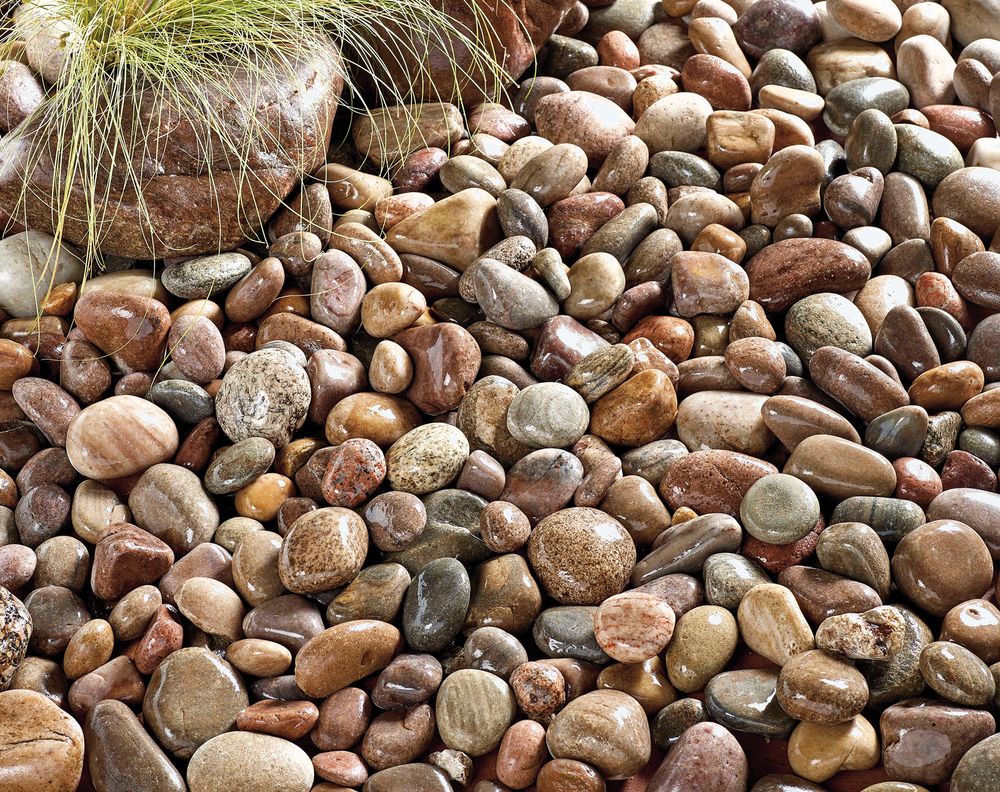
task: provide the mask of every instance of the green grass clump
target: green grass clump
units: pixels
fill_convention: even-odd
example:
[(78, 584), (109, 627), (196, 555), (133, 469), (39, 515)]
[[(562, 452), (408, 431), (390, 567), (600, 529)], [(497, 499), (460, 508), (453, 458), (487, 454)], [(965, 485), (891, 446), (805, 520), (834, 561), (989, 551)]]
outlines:
[[(31, 194), (30, 177), (12, 217), (24, 223), (26, 201), (41, 202), (51, 210), (53, 235), (60, 241), (69, 216), (87, 224), (83, 253), (89, 266), (100, 261), (101, 240), (114, 195), (130, 188), (142, 202), (143, 184), (152, 174), (142, 172), (141, 163), (155, 163), (159, 141), (150, 132), (184, 119), (197, 132), (198, 146), (189, 154), (201, 172), (211, 174), (213, 164), (222, 163), (241, 180), (255, 178), (247, 154), (277, 146), (266, 124), (230, 125), (206, 94), (225, 97), (254, 108), (262, 89), (274, 80), (299, 80), (296, 64), (307, 58), (329, 57), (346, 82), (345, 100), (361, 113), (368, 109), (360, 93), (353, 89), (352, 74), (367, 74), (379, 104), (403, 103), (412, 98), (384, 77), (391, 62), (422, 63), (431, 50), (455, 52), (456, 78), (462, 79), (457, 54), (466, 55), (466, 74), (486, 75), (496, 83), (480, 87), (499, 95), (503, 80), (488, 16), (475, 0), (468, 0), (476, 10), (474, 26), (464, 29), (443, 11), (440, 0), (27, 0), (14, 14), (4, 37), (9, 56), (23, 46), (48, 85), (45, 101), (22, 125), (0, 141), (0, 146), (19, 146), (16, 161), (27, 177), (39, 162), (52, 161), (54, 171), (46, 181), (46, 195)], [(144, 91), (147, 109), (151, 91), (161, 117), (135, 124)], [(82, 185), (85, 204), (71, 194)]]

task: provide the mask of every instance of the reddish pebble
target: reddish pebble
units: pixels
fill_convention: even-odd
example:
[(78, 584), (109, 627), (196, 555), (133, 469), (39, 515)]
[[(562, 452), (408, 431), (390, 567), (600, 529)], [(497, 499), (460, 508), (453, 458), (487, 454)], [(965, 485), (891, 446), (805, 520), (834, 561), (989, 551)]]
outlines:
[(612, 658), (622, 663), (640, 663), (659, 654), (672, 638), (675, 622), (674, 612), (665, 601), (652, 595), (633, 591), (615, 595), (602, 602), (595, 614), (595, 637), (602, 649)]
[(550, 716), (560, 709), (566, 700), (565, 680), (559, 670), (546, 662), (536, 661), (519, 665), (511, 675), (509, 682), (521, 711), (532, 717), (541, 717)]
[(329, 458), (322, 483), (323, 496), (330, 505), (348, 508), (353, 508), (366, 501), (382, 482), (386, 473), (386, 462), (381, 449), (369, 439), (349, 439), (335, 448)]
[(514, 504), (504, 501), (495, 501), (486, 505), (480, 514), (480, 532), (483, 542), (495, 553), (509, 553), (517, 551), (526, 543), (531, 531), (531, 524), (526, 515)]
[(984, 461), (968, 452), (960, 450), (956, 450), (949, 453), (946, 458), (940, 474), (942, 489), (969, 488), (995, 492), (997, 488), (997, 476)]
[(933, 499), (943, 491), (943, 482), (935, 469), (922, 460), (910, 457), (901, 457), (892, 462), (897, 478), (895, 497), (913, 502), (926, 510)]
[(290, 740), (297, 740), (304, 736), (312, 729), (319, 717), (319, 710), (314, 703), (306, 701), (289, 701), (263, 700), (250, 705), (237, 716), (236, 727), (241, 730), (270, 734)]

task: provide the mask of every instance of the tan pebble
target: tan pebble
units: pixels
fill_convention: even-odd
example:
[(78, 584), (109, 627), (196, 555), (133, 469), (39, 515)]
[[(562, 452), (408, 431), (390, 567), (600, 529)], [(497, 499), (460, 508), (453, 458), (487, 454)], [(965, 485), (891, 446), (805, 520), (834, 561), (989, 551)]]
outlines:
[(291, 479), (278, 473), (271, 472), (262, 475), (236, 493), (235, 506), (237, 513), (241, 516), (267, 522), (275, 519), (282, 503), (288, 498), (295, 496), (295, 487)]
[(102, 619), (94, 619), (83, 625), (70, 639), (64, 654), (63, 665), (67, 678), (76, 679), (92, 671), (110, 660), (114, 649), (114, 635), (110, 623)]
[(292, 658), (290, 651), (280, 644), (268, 640), (252, 638), (234, 641), (226, 648), (226, 659), (236, 668), (243, 673), (253, 676), (262, 677), (273, 677), (281, 675), (291, 666)]
[(390, 337), (412, 325), (427, 308), (426, 299), (416, 288), (403, 283), (382, 283), (374, 287), (365, 295), (361, 305), (361, 320), (365, 330), (374, 338), (385, 338)]
[(712, 605), (702, 605), (694, 608), (684, 614), (678, 622), (673, 639), (666, 653), (666, 665), (671, 683), (679, 690), (686, 693), (702, 690), (711, 678), (723, 670), (734, 652), (739, 635), (736, 619), (724, 608)]
[(603, 668), (597, 679), (597, 688), (621, 691), (633, 697), (648, 715), (653, 715), (677, 699), (677, 692), (670, 683), (662, 662), (657, 655), (639, 663), (615, 663)]
[(768, 583), (755, 586), (746, 593), (740, 603), (737, 613), (741, 636), (748, 647), (777, 665), (782, 666), (791, 658), (814, 647), (813, 633), (791, 591), (785, 587), (777, 584)]
[(793, 731), (788, 744), (788, 760), (793, 770), (802, 777), (821, 784), (841, 771), (866, 770), (873, 768), (878, 762), (880, 754), (878, 737), (872, 725), (860, 714), (845, 723), (832, 725), (809, 722), (801, 722)]
[(238, 595), (231, 588), (220, 581), (204, 577), (191, 577), (183, 584), (175, 595), (178, 608), (185, 617), (200, 629), (209, 634), (222, 637), (231, 641), (239, 639), (243, 634), (242, 625), (245, 609)]
[(760, 107), (777, 109), (791, 114), (808, 122), (814, 121), (821, 115), (825, 105), (823, 98), (813, 92), (777, 85), (765, 85), (759, 92)]
[(390, 394), (398, 394), (404, 391), (410, 385), (413, 375), (413, 364), (405, 350), (399, 344), (387, 339), (379, 342), (375, 348), (368, 371), (369, 382), (375, 391)]

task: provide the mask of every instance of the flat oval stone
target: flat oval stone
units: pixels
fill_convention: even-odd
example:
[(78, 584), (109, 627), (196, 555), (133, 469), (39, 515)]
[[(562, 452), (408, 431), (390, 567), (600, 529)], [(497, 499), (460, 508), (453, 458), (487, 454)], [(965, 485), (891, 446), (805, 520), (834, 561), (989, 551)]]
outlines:
[(219, 514), (216, 506), (204, 490), (198, 477), (191, 471), (178, 465), (164, 463), (151, 466), (137, 481), (129, 496), (129, 506), (135, 523), (168, 544), (177, 554), (187, 553), (197, 545), (209, 540), (219, 524)]
[(462, 628), (469, 605), (471, 589), (468, 573), (460, 562), (451, 558), (435, 559), (424, 567), (411, 583), (406, 596), (402, 620), (404, 634), (410, 647), (416, 651), (439, 652), (452, 642)]
[(933, 201), (933, 210), (936, 216), (951, 218), (963, 224), (982, 238), (990, 238), (1000, 219), (1000, 179), (995, 169), (982, 167), (967, 167), (954, 172), (945, 177), (934, 192)]
[(890, 116), (906, 108), (909, 103), (909, 93), (904, 85), (895, 80), (882, 77), (863, 77), (840, 84), (827, 93), (823, 119), (827, 125), (836, 135), (843, 136), (848, 134), (852, 122), (862, 111), (873, 108), (878, 109)]
[(930, 688), (947, 700), (966, 706), (983, 706), (992, 700), (996, 691), (995, 680), (985, 663), (965, 647), (950, 641), (936, 641), (925, 646), (920, 657), (920, 672)]
[(189, 646), (172, 653), (158, 665), (150, 680), (143, 704), (144, 721), (163, 747), (179, 758), (190, 758), (202, 744), (233, 727), (237, 716), (250, 702), (240, 676), (228, 663), (206, 649)]
[(863, 253), (843, 243), (832, 240), (816, 238), (783, 240), (767, 247), (751, 259), (746, 268), (750, 284), (750, 298), (761, 304), (769, 312), (781, 312), (787, 310), (797, 301), (812, 294), (823, 292), (845, 293), (861, 288), (871, 275), (871, 264)]
[(549, 751), (557, 759), (574, 759), (592, 764), (608, 779), (628, 778), (638, 772), (649, 760), (651, 749), (651, 739), (646, 715), (632, 696), (613, 690), (601, 690), (582, 695), (570, 702), (553, 718), (545, 738)]
[(896, 381), (864, 359), (836, 347), (826, 346), (816, 351), (809, 363), (809, 371), (814, 383), (867, 423), (881, 415), (909, 403), (909, 398), (904, 388)]
[(536, 327), (559, 313), (558, 304), (542, 285), (512, 268), (494, 259), (484, 258), (476, 265), (474, 279), (476, 300), (489, 320), (503, 327), (513, 330), (524, 330)]
[(855, 304), (838, 294), (820, 293), (805, 297), (792, 305), (785, 318), (786, 339), (807, 365), (815, 351), (824, 346), (833, 346), (854, 354), (862, 356), (869, 354), (872, 348), (872, 333), (862, 313)]
[(593, 663), (608, 663), (610, 659), (601, 648), (596, 639), (594, 629), (594, 618), (597, 608), (593, 606), (561, 606), (544, 609), (539, 615), (535, 622), (532, 632), (536, 645), (547, 657), (562, 658), (572, 658)]
[(469, 442), (459, 429), (443, 423), (433, 423), (416, 427), (405, 434), (391, 446), (386, 454), (387, 478), (393, 489), (419, 495), (441, 489), (457, 477), (470, 452)]
[(504, 680), (485, 671), (473, 669), (463, 669), (450, 674), (441, 685), (435, 701), (438, 732), (448, 748), (462, 751), (471, 756), (478, 757), (496, 748), (513, 719), (516, 711), (514, 696), (510, 688)]
[(797, 722), (782, 709), (776, 696), (778, 674), (768, 669), (744, 669), (724, 672), (712, 678), (705, 688), (705, 705), (712, 718), (727, 728), (773, 738), (787, 737)]
[(448, 777), (442, 770), (427, 764), (403, 764), (398, 766), (384, 769), (370, 776), (363, 786), (364, 792), (395, 792), (400, 789), (406, 789), (412, 792), (451, 792), (453, 788)]
[(177, 450), (179, 440), (176, 425), (166, 412), (144, 399), (127, 395), (110, 397), (83, 409), (69, 426), (66, 438), (66, 452), (73, 467), (82, 475), (91, 479), (105, 479), (118, 478), (142, 472), (151, 466), (170, 459)]
[(942, 493), (933, 500), (928, 508), (927, 521), (948, 519), (966, 524), (978, 533), (994, 558), (1000, 557), (1000, 525), (997, 521), (1000, 517), (1000, 495), (982, 490), (965, 487), (958, 487)]
[(815, 435), (804, 440), (798, 444), (785, 465), (784, 472), (800, 478), (820, 495), (840, 499), (844, 499), (858, 495), (888, 496), (894, 491), (897, 475), (888, 460), (870, 449), (831, 435)]
[(295, 683), (310, 697), (323, 698), (387, 666), (402, 646), (402, 638), (397, 628), (385, 622), (369, 620), (354, 620), (333, 626), (307, 640), (296, 656)]

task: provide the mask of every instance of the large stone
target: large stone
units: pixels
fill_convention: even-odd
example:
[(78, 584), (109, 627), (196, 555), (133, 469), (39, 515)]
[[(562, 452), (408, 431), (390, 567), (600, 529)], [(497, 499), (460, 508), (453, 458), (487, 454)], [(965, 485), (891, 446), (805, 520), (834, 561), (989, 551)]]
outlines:
[[(52, 211), (53, 175), (66, 169), (52, 164), (53, 147), (39, 147), (38, 132), (20, 130), (8, 138), (0, 156), (0, 207), (8, 214), (26, 218), (28, 227), (50, 232), (57, 217), (63, 224), (64, 239), (78, 245), (87, 239), (93, 214), (103, 223), (98, 246), (103, 253), (145, 260), (234, 249), (261, 227), (260, 219), (271, 216), (304, 175), (324, 163), (333, 119), (343, 84), (337, 52), (331, 48), (317, 48), (309, 58), (294, 64), (294, 75), (282, 66), (240, 72), (232, 81), (207, 81), (190, 100), (213, 119), (213, 126), (169, 107), (155, 86), (142, 91), (136, 101), (125, 99), (122, 117), (108, 122), (122, 125), (121, 142), (127, 150), (115, 164), (111, 184), (102, 168), (94, 191), (96, 206), (91, 211), (82, 175), (72, 182), (66, 211)], [(122, 170), (132, 167), (142, 178), (141, 196)], [(213, 151), (212, 167), (204, 167), (204, 156), (196, 152)], [(237, 158), (246, 164), (244, 168), (233, 167)], [(155, 163), (150, 160), (150, 149), (156, 149)]]

